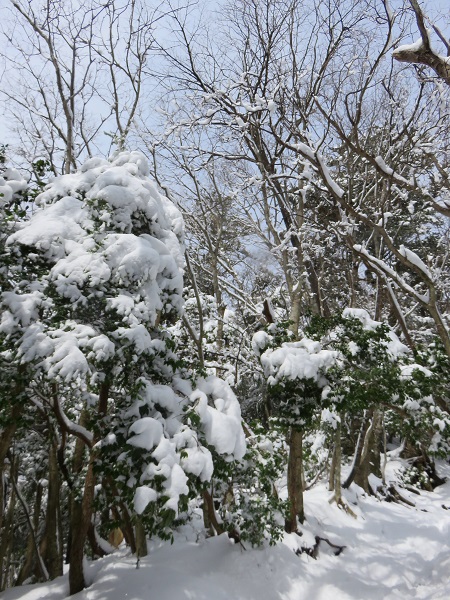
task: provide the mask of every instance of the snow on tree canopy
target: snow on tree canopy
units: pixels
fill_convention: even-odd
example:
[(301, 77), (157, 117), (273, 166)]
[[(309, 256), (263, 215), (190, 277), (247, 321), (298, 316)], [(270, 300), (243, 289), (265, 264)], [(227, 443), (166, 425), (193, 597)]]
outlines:
[[(16, 227), (15, 219), (8, 222), (9, 213), (16, 199), (20, 199), (21, 194), (27, 189), (27, 182), (16, 169), (10, 168), (6, 168), (1, 171), (0, 176), (0, 252), (4, 253), (5, 249), (4, 245), (8, 236)], [(4, 260), (0, 266), (0, 276), (5, 270)]]
[[(371, 331), (375, 330), (383, 324), (381, 322), (373, 320), (365, 309), (346, 308), (341, 315), (345, 318), (354, 318), (359, 320), (362, 324), (364, 329)], [(386, 345), (388, 352), (392, 359), (396, 359), (405, 355), (410, 354), (410, 350), (406, 345), (401, 342), (395, 332), (390, 329), (387, 332), (387, 336), (390, 338)]]
[[(310, 379), (316, 382), (321, 389), (327, 385), (326, 371), (337, 363), (340, 358), (340, 353), (332, 349), (324, 349), (321, 343), (306, 337), (296, 342), (286, 342), (276, 349), (268, 348), (271, 338), (265, 331), (259, 331), (253, 337), (252, 344), (254, 352), (259, 356), (269, 385), (275, 385), (284, 380), (301, 380)], [(374, 331), (383, 324), (373, 320), (365, 309), (347, 308), (342, 313), (343, 319), (358, 319), (365, 330)], [(392, 360), (410, 354), (409, 348), (401, 342), (395, 333), (390, 329), (385, 333), (389, 339), (385, 344), (389, 355)], [(350, 342), (350, 349), (357, 352), (357, 346), (354, 342)]]
[[(139, 514), (144, 511), (148, 503), (161, 499), (164, 503), (162, 508), (168, 508), (177, 513), (180, 496), (188, 493), (188, 480), (191, 475), (203, 482), (210, 480), (214, 469), (212, 454), (206, 444), (227, 460), (239, 460), (244, 456), (246, 449), (245, 437), (241, 424), (240, 406), (235, 395), (227, 383), (214, 376), (196, 381), (196, 388), (192, 389), (191, 385), (188, 381), (174, 380), (175, 387), (182, 389), (182, 394), (169, 387), (147, 381), (138, 405), (145, 407), (148, 416), (135, 420), (129, 428), (126, 445), (143, 450), (143, 468), (139, 476), (139, 484), (147, 483), (151, 492), (145, 492), (141, 484), (136, 490), (134, 498), (135, 509)], [(200, 423), (197, 431), (183, 422), (183, 413), (190, 408), (200, 417)], [(153, 480), (162, 476), (164, 481), (161, 491), (153, 492)], [(128, 450), (119, 457), (119, 462), (129, 461), (132, 454)], [(129, 479), (127, 485), (133, 488), (135, 479)], [(133, 408), (127, 416), (133, 416)], [(162, 410), (167, 413), (163, 418)], [(202, 439), (206, 442), (203, 446)]]
[(78, 172), (55, 178), (37, 198), (38, 210), (6, 240), (11, 252), (27, 273), (15, 289), (2, 294), (1, 332), (13, 341), (17, 359), (33, 370), (33, 376), (58, 385), (61, 419), (76, 433), (79, 408), (86, 405), (96, 419), (95, 407), (100, 401), (101, 390), (108, 395), (107, 424), (95, 434), (85, 432), (100, 454), (104, 470), (108, 468), (123, 496), (136, 513), (144, 515), (149, 503), (178, 513), (181, 497), (187, 498), (191, 486), (210, 480), (214, 471), (212, 449), (229, 461), (242, 458), (246, 450), (239, 404), (230, 387), (217, 377), (200, 379), (195, 389), (186, 371), (178, 372), (178, 360), (165, 322), (180, 317), (183, 307), (183, 219), (174, 205), (160, 194), (148, 177), (148, 162), (139, 152), (124, 152), (109, 160), (89, 159)]
[(320, 342), (304, 338), (297, 342), (289, 342), (283, 343), (281, 347), (274, 349), (268, 349), (261, 356), (261, 363), (264, 369), (269, 385), (274, 385), (283, 380), (297, 380), (310, 379), (315, 381), (320, 387), (324, 387), (327, 381), (323, 373), (329, 368), (335, 364), (338, 355), (337, 351), (322, 349)]
[[(8, 245), (23, 247), (28, 254), (35, 253), (50, 263), (51, 267), (44, 284), (53, 286), (60, 297), (67, 299), (75, 306), (88, 304), (93, 294), (104, 299), (106, 310), (116, 311), (128, 326), (136, 326), (140, 323), (154, 324), (162, 310), (180, 312), (182, 308), (182, 276), (180, 270), (183, 264), (183, 221), (179, 212), (170, 201), (160, 195), (155, 186), (148, 178), (148, 163), (140, 152), (125, 152), (110, 161), (99, 159), (89, 159), (78, 172), (56, 178), (36, 200), (41, 208), (8, 239)], [(23, 305), (9, 298), (9, 314), (5, 317), (11, 326), (18, 307), (23, 322)]]

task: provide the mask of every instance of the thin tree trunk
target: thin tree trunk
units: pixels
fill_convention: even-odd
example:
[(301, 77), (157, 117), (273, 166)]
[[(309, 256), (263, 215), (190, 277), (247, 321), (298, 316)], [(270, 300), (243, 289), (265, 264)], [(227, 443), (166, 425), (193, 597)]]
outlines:
[(341, 420), (336, 424), (335, 441), (335, 457), (334, 480), (333, 485), (336, 504), (342, 505), (341, 480), (341, 462), (342, 458), (341, 437)]
[[(114, 518), (120, 525), (120, 529), (122, 530), (126, 544), (129, 546), (132, 554), (136, 554), (136, 542), (134, 530), (128, 510), (122, 502), (119, 502), (117, 506), (112, 506), (111, 509)], [(114, 496), (119, 496), (117, 489), (113, 481), (112, 482), (109, 478), (106, 483), (108, 487)]]
[(63, 574), (63, 565), (62, 554), (60, 550), (59, 530), (58, 526), (60, 507), (60, 477), (57, 458), (57, 449), (54, 442), (50, 444), (49, 453), (49, 480), (45, 530), (41, 547), (41, 551), (51, 580)]
[(348, 489), (355, 478), (357, 468), (359, 464), (361, 459), (361, 455), (363, 450), (365, 437), (369, 423), (365, 415), (361, 424), (360, 430), (357, 441), (355, 450), (355, 454), (353, 462), (352, 467), (348, 476), (342, 487), (345, 489)]
[(379, 411), (375, 410), (373, 412), (371, 423), (366, 432), (363, 449), (359, 463), (356, 468), (354, 482), (364, 489), (367, 494), (374, 494), (369, 482), (369, 477), (371, 473), (381, 478), (381, 475), (379, 441), (382, 433), (380, 415)]
[[(30, 530), (28, 537), (25, 555), (25, 560), (20, 570), (15, 583), (16, 587), (22, 585), (31, 575), (33, 571), (33, 567), (36, 563), (35, 558), (36, 558), (33, 537)], [(34, 507), (33, 518), (33, 524), (34, 532), (38, 530), (41, 507), (43, 488), (39, 481), (37, 485)]]
[(14, 479), (12, 481), (16, 494), (25, 514), (26, 519), (31, 537), (33, 546), (35, 553), (37, 565), (37, 571), (40, 577), (44, 581), (48, 581), (49, 577), (47, 570), (39, 550), (36, 534), (30, 515), (28, 507)]
[(145, 529), (142, 520), (139, 518), (136, 519), (135, 528), (136, 550), (137, 557), (139, 558), (147, 556), (148, 553)]
[[(69, 518), (69, 530), (67, 543), (66, 564), (70, 564), (72, 543), (75, 533), (77, 530), (77, 518), (72, 513), (74, 506), (74, 499), (75, 491), (71, 488), (68, 504)], [(76, 438), (74, 452), (72, 462), (72, 468), (75, 478), (80, 473), (83, 467), (86, 449), (86, 445), (80, 438)], [(79, 419), (79, 425), (83, 427), (86, 425), (87, 419), (87, 412), (84, 408), (81, 412)]]
[[(23, 405), (15, 404), (11, 411), (10, 424), (0, 432), (0, 514), (0, 532), (2, 528), (4, 513), (4, 504), (3, 500), (4, 496), (4, 482), (5, 460), (15, 434), (18, 420), (23, 409)], [(18, 383), (12, 391), (12, 397), (18, 396), (22, 391), (23, 385)]]
[[(0, 529), (0, 591), (2, 591), (8, 587), (10, 582), (8, 580), (9, 566), (11, 551), (12, 551), (14, 514), (17, 497), (14, 486), (12, 486), (7, 507), (5, 506), (6, 510), (3, 521), (3, 530)], [(17, 461), (14, 461), (14, 463), (10, 465), (10, 478), (17, 478)], [(3, 502), (4, 496), (2, 495), (0, 502)]]
[(334, 444), (330, 469), (328, 484), (328, 490), (330, 491), (334, 491), (335, 487), (335, 475), (336, 467), (337, 453), (336, 444)]
[(208, 507), (204, 494), (203, 496), (202, 508), (203, 524), (205, 529), (208, 533), (208, 535), (213, 536), (214, 536), (214, 529), (211, 522), (210, 515), (208, 508)]
[(222, 526), (218, 521), (214, 505), (213, 498), (210, 493), (205, 489), (202, 494), (205, 508), (207, 512), (209, 522), (217, 534), (218, 535), (223, 534), (224, 530)]
[(106, 556), (110, 553), (103, 549), (99, 543), (99, 537), (96, 530), (95, 526), (93, 522), (91, 522), (88, 529), (87, 538), (89, 542), (91, 549), (93, 555), (101, 558), (102, 557)]
[[(298, 521), (303, 524), (304, 518), (303, 481), (303, 433), (299, 428), (291, 427), (289, 439), (289, 451), (287, 481), (288, 485), (288, 498), (290, 506), (289, 517), (285, 522), (285, 530), (289, 533), (297, 531), (298, 527)], [(291, 299), (291, 306), (290, 315), (291, 325), (289, 327), (297, 340), (298, 336), (300, 317), (301, 299), (297, 289)], [(299, 267), (303, 267), (301, 252), (299, 247), (297, 253), (297, 259), (299, 263)]]
[(383, 485), (387, 484), (386, 483), (386, 477), (387, 455), (387, 434), (385, 424), (384, 413), (382, 416), (382, 424), (383, 446), (383, 463), (381, 471), (382, 481)]
[[(72, 534), (71, 538), (69, 580), (70, 595), (77, 593), (86, 587), (86, 583), (83, 568), (84, 548), (92, 518), (95, 486), (95, 479), (94, 468), (95, 452), (91, 447), (88, 467), (85, 480), (83, 497), (81, 502), (74, 497), (71, 509), (71, 526)], [(98, 429), (101, 430), (101, 421), (107, 413), (107, 404), (109, 392), (109, 384), (105, 383), (100, 387), (97, 416), (98, 422)], [(98, 441), (100, 434), (98, 431), (93, 441)]]

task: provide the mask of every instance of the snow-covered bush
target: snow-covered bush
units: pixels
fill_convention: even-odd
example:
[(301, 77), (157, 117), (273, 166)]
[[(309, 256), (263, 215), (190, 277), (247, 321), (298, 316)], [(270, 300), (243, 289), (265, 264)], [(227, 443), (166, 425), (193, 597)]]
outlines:
[(268, 540), (270, 544), (274, 544), (282, 538), (284, 530), (284, 523), (288, 510), (287, 500), (280, 498), (277, 487), (278, 481), (285, 472), (287, 465), (287, 448), (282, 433), (275, 423), (271, 423), (271, 429), (265, 430), (261, 425), (255, 424), (247, 440), (247, 452), (244, 458), (235, 465), (231, 477), (234, 493), (223, 513), (223, 520), (239, 531), (240, 537), (243, 541), (249, 541), (253, 546), (257, 546)]

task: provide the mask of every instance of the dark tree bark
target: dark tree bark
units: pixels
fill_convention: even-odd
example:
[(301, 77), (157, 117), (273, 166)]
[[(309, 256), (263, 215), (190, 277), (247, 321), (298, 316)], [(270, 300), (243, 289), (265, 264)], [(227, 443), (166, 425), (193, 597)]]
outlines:
[(72, 535), (70, 551), (70, 558), (69, 581), (70, 595), (76, 594), (85, 588), (86, 584), (83, 567), (84, 548), (89, 528), (91, 524), (92, 512), (92, 506), (94, 498), (95, 479), (93, 471), (93, 456), (91, 456), (86, 476), (82, 500), (73, 499), (71, 509), (71, 525)]
[[(73, 495), (71, 506), (71, 527), (70, 560), (69, 579), (70, 595), (75, 594), (84, 589), (86, 585), (83, 568), (84, 549), (88, 533), (92, 520), (94, 493), (96, 480), (94, 472), (95, 451), (93, 449), (94, 444), (101, 436), (101, 422), (107, 411), (107, 404), (110, 386), (105, 382), (100, 388), (97, 415), (97, 432), (92, 443), (89, 448), (89, 462), (86, 476), (84, 486), (83, 496), (81, 501)], [(78, 445), (75, 452), (76, 466), (79, 472), (81, 468), (83, 460), (84, 448)], [(79, 438), (76, 443), (83, 443)]]
[[(405, 46), (394, 50), (393, 55), (394, 59), (400, 62), (422, 65), (430, 67), (446, 84), (450, 86), (450, 62), (443, 56), (433, 50), (431, 46), (430, 38), (428, 29), (425, 23), (425, 17), (417, 0), (410, 0), (410, 3), (415, 13), (417, 24), (421, 37), (421, 43), (410, 46)], [(450, 45), (449, 41), (445, 39), (437, 28), (433, 26), (434, 30), (446, 48), (448, 58), (450, 55)]]
[(303, 485), (303, 435), (301, 431), (295, 428), (291, 429), (289, 444), (288, 477), (288, 496), (290, 504), (290, 512), (289, 517), (285, 523), (285, 528), (286, 532), (291, 533), (297, 531), (298, 527), (298, 521), (303, 524), (304, 520)]
[(62, 541), (59, 535), (60, 505), (60, 498), (61, 486), (60, 475), (58, 466), (57, 451), (56, 444), (52, 442), (49, 449), (49, 478), (45, 529), (41, 546), (41, 552), (51, 580), (63, 574), (63, 566)]
[(366, 432), (364, 442), (360, 456), (359, 461), (355, 463), (354, 482), (362, 488), (367, 493), (373, 495), (374, 491), (370, 485), (369, 480), (370, 473), (381, 477), (380, 443), (382, 432), (382, 426), (381, 415), (379, 411), (374, 410), (372, 416), (370, 424)]

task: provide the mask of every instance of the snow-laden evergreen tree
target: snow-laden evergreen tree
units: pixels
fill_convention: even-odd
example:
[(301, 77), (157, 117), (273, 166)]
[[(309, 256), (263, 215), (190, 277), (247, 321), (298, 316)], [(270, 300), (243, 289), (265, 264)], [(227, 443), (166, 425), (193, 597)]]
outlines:
[[(284, 428), (310, 434), (316, 454), (327, 438), (333, 453), (330, 470), (330, 487), (338, 504), (349, 510), (341, 499), (341, 430), (348, 446), (354, 454), (352, 467), (343, 487), (347, 487), (354, 481), (368, 493), (383, 492), (383, 476), (380, 455), (387, 443), (382, 441), (383, 434), (408, 439), (417, 454), (448, 455), (450, 436), (450, 420), (443, 404), (445, 395), (439, 382), (444, 376), (439, 367), (437, 351), (430, 350), (430, 357), (414, 355), (387, 324), (373, 320), (364, 309), (347, 308), (340, 315), (327, 319), (320, 317), (313, 318), (298, 342), (293, 340), (283, 323), (273, 324), (254, 335), (253, 345), (264, 369), (275, 415)], [(303, 503), (302, 496), (306, 448), (301, 447), (301, 476), (288, 473), (288, 490), (291, 514), (287, 526), (290, 530), (295, 529), (297, 517), (303, 520)], [(350, 443), (355, 422), (360, 430), (355, 447)]]
[(187, 501), (213, 474), (212, 450), (227, 461), (241, 458), (246, 451), (238, 401), (228, 385), (216, 377), (195, 380), (179, 361), (168, 328), (183, 312), (183, 219), (174, 205), (160, 194), (148, 177), (148, 163), (139, 152), (124, 152), (109, 160), (89, 159), (78, 172), (54, 179), (37, 199), (38, 210), (7, 241), (10, 253), (30, 274), (2, 296), (1, 334), (14, 341), (14, 358), (34, 373), (28, 394), (35, 404), (50, 406), (62, 435), (77, 438), (67, 463), (72, 481), (71, 502), (70, 588), (72, 594), (86, 586), (82, 566), (85, 539), (92, 525), (94, 495), (100, 503), (102, 494), (110, 508), (123, 517), (123, 526), (132, 546), (140, 543), (126, 523), (137, 519), (138, 530), (169, 535), (169, 525)]
[[(13, 356), (11, 345), (0, 331), (0, 590), (3, 589), (6, 578), (3, 574), (6, 569), (5, 557), (8, 553), (12, 543), (12, 537), (9, 531), (11, 527), (11, 515), (9, 499), (10, 479), (15, 477), (14, 468), (7, 456), (11, 442), (18, 428), (24, 391), (25, 373)], [(0, 151), (0, 292), (1, 296), (8, 293), (16, 280), (15, 269), (16, 265), (12, 263), (6, 246), (6, 241), (9, 234), (15, 230), (18, 221), (21, 217), (23, 194), (27, 187), (27, 183), (17, 170), (7, 167), (6, 162), (5, 147), (1, 146)]]

